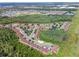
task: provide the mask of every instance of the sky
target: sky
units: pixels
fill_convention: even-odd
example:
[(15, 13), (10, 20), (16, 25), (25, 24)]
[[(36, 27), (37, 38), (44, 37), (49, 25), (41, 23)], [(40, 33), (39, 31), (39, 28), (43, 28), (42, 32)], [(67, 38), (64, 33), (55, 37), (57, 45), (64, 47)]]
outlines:
[(79, 2), (79, 0), (0, 0), (0, 2)]

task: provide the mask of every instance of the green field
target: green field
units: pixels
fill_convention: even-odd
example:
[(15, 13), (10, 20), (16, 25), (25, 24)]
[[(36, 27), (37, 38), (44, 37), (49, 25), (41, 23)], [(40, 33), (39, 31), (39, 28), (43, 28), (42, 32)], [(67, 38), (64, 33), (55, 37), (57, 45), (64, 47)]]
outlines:
[(47, 15), (37, 14), (33, 14), (31, 15), (26, 15), (14, 17), (0, 17), (0, 23), (4, 23), (4, 24), (17, 22), (26, 23), (49, 23), (53, 22), (66, 21), (71, 21), (73, 19), (70, 19), (74, 16), (61, 15)]
[(46, 41), (46, 42), (50, 42), (56, 44), (58, 41), (58, 43), (63, 41), (66, 40), (67, 36), (68, 37), (66, 32), (62, 31), (64, 30), (60, 30), (56, 29), (58, 30), (51, 30), (41, 31), (40, 34), (40, 39)]

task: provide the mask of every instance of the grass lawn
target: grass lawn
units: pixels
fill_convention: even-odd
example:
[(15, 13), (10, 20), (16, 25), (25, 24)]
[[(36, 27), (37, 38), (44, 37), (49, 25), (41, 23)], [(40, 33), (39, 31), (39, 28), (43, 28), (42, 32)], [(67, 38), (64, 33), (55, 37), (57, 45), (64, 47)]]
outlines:
[(62, 30), (57, 30), (59, 29), (55, 30), (49, 30), (41, 31), (40, 34), (40, 39), (48, 42), (55, 43), (56, 45), (56, 42), (63, 42), (61, 41), (65, 40), (65, 38), (67, 34), (67, 33)]
[(31, 15), (26, 15), (14, 17), (0, 17), (0, 23), (12, 23), (16, 22), (27, 23), (49, 23), (53, 22), (66, 21), (71, 21), (71, 18), (74, 16), (61, 15), (47, 15), (37, 14), (33, 14)]

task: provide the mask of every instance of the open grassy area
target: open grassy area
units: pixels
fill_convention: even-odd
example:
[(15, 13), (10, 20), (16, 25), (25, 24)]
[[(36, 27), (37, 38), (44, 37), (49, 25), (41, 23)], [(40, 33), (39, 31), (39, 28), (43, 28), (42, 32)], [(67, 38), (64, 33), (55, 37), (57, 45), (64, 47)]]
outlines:
[[(75, 49), (73, 50), (74, 54), (72, 55), (77, 56), (79, 56), (79, 35), (77, 34), (79, 30), (77, 31), (75, 30), (79, 29), (79, 10), (77, 10), (77, 13), (72, 20), (72, 22), (68, 32), (71, 33), (72, 37), (73, 38), (75, 38), (71, 41), (74, 42), (74, 47), (71, 49)], [(76, 34), (76, 32), (77, 32), (77, 33)], [(73, 43), (72, 42), (72, 44), (73, 44)]]
[(54, 44), (64, 41), (67, 37), (67, 33), (62, 30), (57, 30), (59, 29), (55, 30), (51, 30), (41, 31), (40, 34), (40, 39), (46, 41), (46, 42), (50, 42)]
[(10, 23), (18, 22), (25, 23), (49, 23), (53, 22), (66, 21), (71, 21), (73, 19), (70, 19), (74, 16), (61, 15), (47, 15), (37, 14), (34, 14), (30, 15), (26, 15), (14, 17), (0, 17), (0, 23), (7, 23), (5, 24)]

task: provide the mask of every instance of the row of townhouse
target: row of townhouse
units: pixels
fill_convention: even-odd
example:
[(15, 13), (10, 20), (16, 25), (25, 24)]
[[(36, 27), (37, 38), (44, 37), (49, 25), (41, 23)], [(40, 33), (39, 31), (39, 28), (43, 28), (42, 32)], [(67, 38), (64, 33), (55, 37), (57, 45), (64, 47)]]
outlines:
[[(27, 29), (32, 30), (34, 27), (35, 29), (35, 25), (37, 29), (40, 30), (47, 30), (53, 28), (53, 26), (58, 28), (59, 29), (64, 29), (62, 30), (67, 31), (71, 23), (67, 21), (63, 22), (57, 22), (53, 23), (41, 24), (31, 24), (31, 23), (26, 25)], [(23, 24), (22, 28), (24, 26)]]
[(49, 43), (39, 40), (34, 40), (30, 37), (26, 35), (28, 34), (24, 33), (24, 31), (22, 29), (15, 26), (14, 25), (13, 29), (17, 34), (18, 32), (20, 36), (19, 37), (21, 38), (21, 42), (22, 42), (32, 47), (33, 48), (38, 50), (46, 54), (48, 54), (48, 52), (55, 53), (57, 53), (57, 51), (59, 47), (56, 45)]

